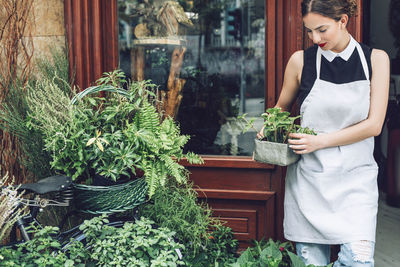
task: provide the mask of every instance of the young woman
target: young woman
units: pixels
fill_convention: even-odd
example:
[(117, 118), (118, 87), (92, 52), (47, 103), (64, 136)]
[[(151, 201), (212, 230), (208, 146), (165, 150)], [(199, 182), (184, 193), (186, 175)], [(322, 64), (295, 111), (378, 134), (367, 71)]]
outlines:
[(303, 156), (296, 164), (288, 166), (285, 193), (284, 234), (287, 239), (296, 242), (297, 253), (306, 264), (327, 265), (330, 259), (330, 244), (341, 244), (341, 249), (334, 266), (375, 266), (373, 260), (378, 200), (377, 175), (377, 165), (373, 157), (374, 137), (380, 134), (385, 116), (388, 98), (389, 80), (389, 58), (384, 51), (370, 48), (354, 40), (346, 28), (349, 18), (356, 12), (356, 0), (303, 0), (301, 6), (304, 25), (314, 46), (304, 51), (297, 51), (291, 57), (287, 65), (281, 94), (276, 106), (289, 111), (295, 99), (299, 101), (302, 127), (311, 127), (318, 133), (316, 136), (296, 133), (290, 135), (289, 143), (294, 152)]

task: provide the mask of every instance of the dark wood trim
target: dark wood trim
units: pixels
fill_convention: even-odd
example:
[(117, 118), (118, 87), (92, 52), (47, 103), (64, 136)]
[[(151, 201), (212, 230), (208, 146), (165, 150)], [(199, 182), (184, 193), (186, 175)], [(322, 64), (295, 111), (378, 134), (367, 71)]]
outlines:
[(275, 193), (275, 192), (264, 191), (244, 190), (234, 190), (214, 189), (195, 189), (198, 194), (200, 198), (224, 199), (231, 199), (254, 200), (261, 200), (265, 201), (272, 197), (274, 197)]
[(232, 157), (220, 156), (212, 156), (202, 155), (202, 159), (204, 160), (204, 164), (199, 165), (191, 164), (185, 159), (181, 160), (179, 163), (184, 166), (198, 167), (203, 168), (212, 168), (216, 167), (227, 168), (249, 168), (264, 169), (268, 169), (273, 170), (275, 167), (275, 165), (257, 162), (252, 159), (253, 158), (247, 157), (236, 157), (230, 156)]
[(276, 0), (265, 0), (265, 15), (266, 19), (265, 40), (265, 86), (266, 84), (265, 93), (265, 108), (271, 107), (275, 105), (276, 101), (276, 95), (275, 91), (276, 85), (276, 31)]
[(102, 13), (102, 23), (104, 50), (103, 49), (104, 58), (103, 67), (104, 71), (111, 71), (119, 67), (119, 62), (118, 39), (118, 23), (117, 0), (100, 0), (103, 4)]
[(117, 15), (117, 1), (103, 0), (64, 0), (64, 6), (65, 24), (68, 48), (69, 53), (70, 75), (73, 76), (75, 83), (79, 88), (83, 89), (91, 85), (106, 71), (111, 71), (118, 67), (118, 48)]
[[(101, 27), (97, 26), (93, 27), (93, 54), (96, 60), (103, 63), (104, 59), (103, 48), (102, 31)], [(101, 0), (92, 0), (92, 4), (93, 20), (94, 25), (102, 25), (102, 9)], [(103, 66), (100, 64), (95, 64), (95, 62), (93, 62), (93, 69), (94, 77), (101, 77), (102, 74), (104, 70)]]

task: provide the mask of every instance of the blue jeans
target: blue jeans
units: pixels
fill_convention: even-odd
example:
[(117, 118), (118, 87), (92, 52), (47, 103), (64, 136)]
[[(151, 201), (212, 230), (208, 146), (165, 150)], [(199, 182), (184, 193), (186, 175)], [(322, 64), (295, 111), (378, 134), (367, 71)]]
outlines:
[[(373, 257), (374, 253), (375, 243), (370, 241), (356, 241), (358, 242), (345, 243), (340, 246), (340, 250), (337, 261), (334, 263), (333, 267), (342, 267), (346, 266), (351, 267), (374, 267), (374, 261)], [(296, 250), (297, 254), (303, 261), (307, 265), (312, 264), (318, 266), (324, 266), (329, 264), (330, 260), (330, 245), (319, 244), (305, 243), (296, 243)]]

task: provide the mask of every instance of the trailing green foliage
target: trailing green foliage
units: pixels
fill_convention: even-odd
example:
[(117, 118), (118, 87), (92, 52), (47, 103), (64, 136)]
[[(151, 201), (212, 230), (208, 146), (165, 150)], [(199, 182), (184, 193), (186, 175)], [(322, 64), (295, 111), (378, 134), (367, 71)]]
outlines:
[(164, 227), (154, 227), (154, 222), (143, 217), (133, 223), (127, 222), (120, 228), (105, 225), (109, 222), (105, 217), (96, 217), (86, 222), (79, 228), (83, 230), (86, 237), (90, 255), (91, 258), (96, 261), (96, 265), (101, 266), (141, 266), (145, 267), (166, 266), (177, 266), (183, 263), (178, 257), (176, 250), (185, 248), (184, 246), (174, 241), (174, 235), (175, 233)]
[[(294, 122), (301, 116), (290, 117), (290, 112), (283, 111), (278, 107), (276, 108), (268, 108), (265, 113), (261, 114), (261, 116), (264, 120), (264, 138), (261, 140), (265, 141), (283, 143), (287, 143), (288, 137), (290, 133), (296, 133), (294, 132), (316, 135), (316, 134), (313, 130), (306, 127), (304, 128)], [(257, 128), (256, 130), (253, 125), (254, 119), (248, 120), (246, 118), (246, 114), (241, 115), (237, 118), (245, 120), (247, 124), (243, 132), (246, 132), (249, 128), (253, 128), (258, 132)]]

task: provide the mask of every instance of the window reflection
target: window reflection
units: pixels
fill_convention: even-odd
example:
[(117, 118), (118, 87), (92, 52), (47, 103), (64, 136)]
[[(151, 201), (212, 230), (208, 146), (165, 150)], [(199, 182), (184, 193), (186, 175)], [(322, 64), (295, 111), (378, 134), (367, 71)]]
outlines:
[[(150, 79), (158, 85), (164, 102), (163, 109), (167, 115), (174, 116), (180, 124), (182, 133), (192, 135), (191, 139), (185, 149), (201, 154), (224, 155), (251, 155), (254, 145), (255, 132), (242, 133), (244, 124), (236, 119), (239, 114), (247, 113), (249, 117), (257, 117), (264, 111), (265, 65), (264, 45), (265, 41), (265, 13), (264, 0), (220, 1), (204, 0), (200, 1), (118, 0), (120, 68), (134, 80)], [(257, 120), (256, 124), (261, 129), (262, 121)]]

